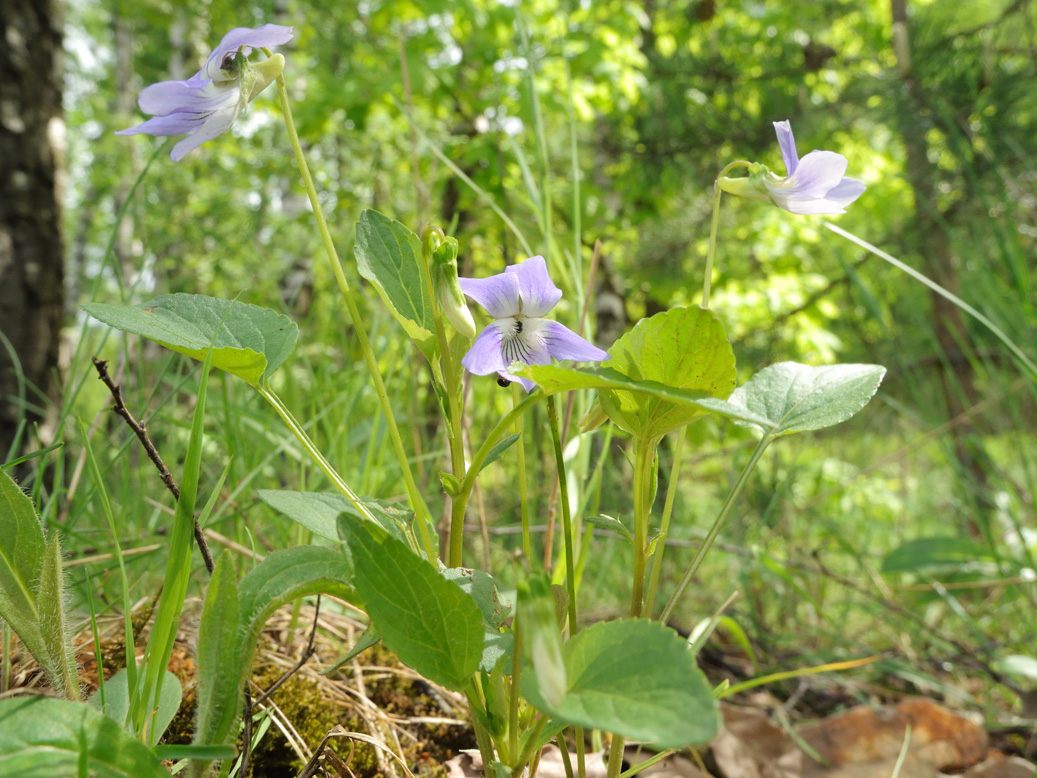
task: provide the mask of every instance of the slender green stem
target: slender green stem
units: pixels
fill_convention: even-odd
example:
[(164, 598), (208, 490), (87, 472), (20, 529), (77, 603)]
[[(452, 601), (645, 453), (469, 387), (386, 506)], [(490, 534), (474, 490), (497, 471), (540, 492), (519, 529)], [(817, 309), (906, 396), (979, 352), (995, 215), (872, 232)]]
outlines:
[[(490, 774), (491, 769), (495, 759), (495, 755), (492, 738), (481, 722), (480, 717), (472, 714), (472, 726), (476, 736), (477, 745), (485, 767), (486, 774)], [(485, 709), (484, 701), (477, 682), (473, 676), (473, 678), (466, 693), (470, 706), (474, 711), (478, 705), (484, 711)]]
[(702, 307), (709, 308), (709, 302), (712, 270), (714, 261), (719, 219), (720, 203), (722, 192), (718, 184), (719, 179), (723, 177), (732, 170), (738, 167), (749, 167), (751, 163), (743, 160), (736, 160), (723, 168), (714, 183), (714, 197), (710, 233), (703, 286)]
[[(9, 626), (6, 622), (0, 623), (0, 693), (6, 693), (10, 687), (11, 673), (11, 654), (12, 632)], [(103, 709), (104, 704), (103, 689), (103, 681), (101, 684), (102, 692), (101, 700)], [(89, 593), (89, 587), (87, 589)]]
[(661, 522), (660, 534), (656, 543), (656, 550), (653, 556), (645, 600), (644, 611), (649, 619), (651, 617), (661, 571), (662, 562), (675, 495), (679, 479), (687, 427), (680, 427), (675, 444), (673, 462)]
[[(433, 317), (441, 355), (439, 373), (433, 365), (433, 380), (442, 379), (443, 394), (447, 397), (447, 406), (446, 421), (452, 473), (457, 479), (463, 478), (465, 473), (465, 465), (463, 435), (462, 409), (460, 398), (454, 389), (459, 383), (456, 372), (460, 367), (452, 358), (448, 337), (443, 322), (443, 315), (438, 305), (433, 302)], [(455, 526), (453, 519), (456, 510), (460, 513), (460, 532), (463, 532), (463, 521), (467, 500), (458, 509), (458, 497), (451, 497), (451, 514), (452, 518), (448, 540), (448, 547), (452, 547)], [(427, 256), (423, 263), (427, 286), (432, 292), (432, 300), (436, 300)], [(462, 561), (459, 556), (454, 567), (461, 566)]]
[(534, 404), (546, 397), (541, 390), (535, 390), (519, 403), (496, 424), (474, 455), (459, 489), (457, 497), (453, 502), (452, 509), (448, 567), (459, 567), (463, 548), (463, 526), (465, 509), (477, 476), (490, 452), (516, 420)]
[[(358, 496), (338, 473), (308, 436), (304, 429), (272, 390), (267, 387), (256, 387), (260, 395), (270, 403), (286, 425), (299, 441), (307, 453), (335, 486), (347, 499), (360, 515), (369, 520), (375, 521), (374, 517)], [(434, 563), (438, 556), (435, 545), (429, 535), (426, 522), (419, 517), (417, 521), (420, 539), (430, 562)]]
[(509, 758), (515, 758), (518, 749), (519, 712), (521, 696), (522, 642), (523, 638), (521, 618), (516, 617), (514, 621), (512, 671), (510, 686), (508, 732)]
[(625, 743), (625, 738), (618, 735), (613, 735), (608, 757), (607, 778), (619, 778), (622, 771), (622, 767)]
[(678, 749), (666, 749), (655, 754), (622, 773), (618, 778), (632, 778), (640, 772), (645, 770), (663, 761), (676, 753)]
[(566, 778), (575, 778), (567, 745), (564, 737), (558, 737), (556, 740), (559, 749)]
[(676, 605), (694, 576), (719, 533), (727, 517), (763, 453), (773, 438), (765, 434), (760, 440), (749, 461), (742, 470), (736, 483), (729, 495), (706, 537), (702, 542), (692, 562), (685, 572), (682, 578), (666, 606), (660, 618), (660, 622), (667, 623), (672, 615)]
[(513, 766), (511, 777), (516, 778), (521, 775), (526, 765), (529, 761), (534, 751), (541, 732), (548, 721), (548, 717), (544, 715), (540, 715), (534, 725), (532, 730), (522, 751), (518, 756)]
[[(532, 565), (531, 538), (528, 499), (526, 458), (525, 454), (524, 419), (520, 415), (514, 422), (514, 433), (520, 436), (516, 444), (518, 471), (523, 553)], [(523, 400), (521, 385), (514, 381), (512, 385), (513, 407), (517, 407)]]
[(638, 439), (635, 444), (635, 460), (633, 489), (635, 534), (634, 539), (634, 557), (633, 580), (631, 603), (631, 616), (636, 618), (641, 616), (643, 608), (647, 546), (647, 538), (651, 505), (651, 492), (652, 470), (654, 463), (654, 453), (657, 441), (652, 439)]
[(568, 615), (570, 638), (575, 637), (578, 632), (576, 598), (576, 573), (571, 520), (563, 451), (559, 430), (557, 408), (554, 396), (547, 397), (548, 422), (551, 430), (559, 482), (561, 510), (563, 523), (563, 537), (566, 568), (566, 583), (568, 598)]
[(300, 142), (290, 107), (285, 79), (282, 74), (277, 78), (278, 92), (282, 112), (290, 139), (325, 249), (374, 385), (375, 391), (386, 419), (389, 433), (399, 463), (410, 502), (416, 513), (420, 532), (424, 535), (428, 533), (426, 522), (432, 522), (430, 511), (413, 477), (407, 452), (404, 447), (375, 355), (369, 341), (359, 309), (354, 299), (325, 220), (319, 200)]

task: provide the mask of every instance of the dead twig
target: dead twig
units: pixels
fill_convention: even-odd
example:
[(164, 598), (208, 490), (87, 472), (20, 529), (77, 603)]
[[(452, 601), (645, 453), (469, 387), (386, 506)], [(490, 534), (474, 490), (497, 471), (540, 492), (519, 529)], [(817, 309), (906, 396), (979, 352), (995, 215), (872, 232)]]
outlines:
[(308, 641), (307, 647), (295, 665), (288, 670), (263, 693), (253, 704), (257, 707), (264, 702), (293, 675), (299, 671), (308, 660), (312, 657), (316, 650), (314, 644), (319, 618), (321, 598), (319, 594), (317, 598), (312, 629)]
[[(121, 387), (112, 380), (107, 369), (108, 361), (94, 357), (92, 361), (99, 374), (99, 378), (109, 390), (115, 402), (113, 411), (123, 419), (141, 442), (148, 456), (158, 469), (160, 477), (175, 499), (179, 501), (180, 491), (172, 474), (149, 437), (144, 423), (138, 421), (126, 406)], [(214, 569), (214, 562), (196, 517), (194, 523), (194, 536), (207, 570), (211, 575)]]

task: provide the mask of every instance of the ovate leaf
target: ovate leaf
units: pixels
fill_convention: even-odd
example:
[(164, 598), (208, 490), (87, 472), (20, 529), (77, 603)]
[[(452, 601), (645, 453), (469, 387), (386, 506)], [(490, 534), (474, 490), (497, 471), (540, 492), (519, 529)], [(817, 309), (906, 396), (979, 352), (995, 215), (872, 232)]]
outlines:
[(877, 365), (850, 364), (816, 367), (790, 362), (783, 362), (765, 368), (733, 392), (727, 403), (707, 402), (707, 405), (740, 407), (769, 420), (773, 426), (769, 430), (765, 425), (750, 423), (775, 437), (792, 433), (822, 429), (845, 421), (862, 409), (875, 393), (885, 373), (885, 368)]
[(58, 776), (89, 776), (99, 778), (168, 778), (169, 773), (150, 750), (131, 736), (118, 724), (89, 705), (51, 698), (35, 697), (0, 700), (0, 775), (24, 778), (52, 778)]
[(476, 601), (456, 584), (445, 579), (431, 564), (411, 551), (409, 547), (374, 525), (367, 523), (357, 526), (347, 539), (356, 570), (356, 586), (371, 620), (387, 647), (396, 653), (401, 661), (432, 681), (451, 689), (462, 690), (481, 663), (484, 645), (484, 620)]
[(423, 264), (421, 241), (416, 234), (400, 223), (372, 210), (363, 210), (357, 225), (354, 250), (360, 274), (374, 285), (394, 316), (431, 362), (438, 352), (432, 303)]
[[(282, 490), (259, 490), (259, 497), (269, 505), (323, 538), (338, 542), (345, 537), (339, 517), (344, 514), (357, 520), (365, 520), (345, 496), (338, 493), (319, 493)], [(378, 524), (396, 537), (404, 540), (413, 520), (413, 512), (397, 505), (371, 498), (359, 497), (360, 502), (367, 508)]]
[(535, 674), (529, 671), (522, 676), (522, 693), (534, 706), (556, 718), (589, 728), (598, 728), (633, 739), (651, 742), (656, 748), (679, 748), (708, 742), (718, 731), (719, 717), (709, 684), (682, 639), (674, 630), (642, 619), (599, 623), (581, 632), (563, 646), (568, 688), (561, 705), (551, 706), (538, 687)]
[(298, 327), (290, 318), (272, 310), (244, 303), (201, 295), (176, 294), (160, 296), (142, 305), (130, 306), (96, 303), (82, 304), (82, 308), (93, 317), (115, 328), (143, 336), (173, 350), (199, 360), (204, 360), (211, 343), (213, 347), (212, 364), (256, 386), (276, 370), (290, 354), (297, 340)]

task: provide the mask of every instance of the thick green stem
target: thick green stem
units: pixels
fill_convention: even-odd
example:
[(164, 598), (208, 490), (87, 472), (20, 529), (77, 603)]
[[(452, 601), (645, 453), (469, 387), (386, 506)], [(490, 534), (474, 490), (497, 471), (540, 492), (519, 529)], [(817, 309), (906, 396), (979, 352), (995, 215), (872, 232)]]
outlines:
[(679, 478), (687, 426), (679, 430), (675, 445), (673, 462), (661, 521), (660, 534), (656, 544), (656, 550), (653, 556), (645, 600), (644, 611), (649, 619), (651, 618), (661, 570), (662, 562), (675, 495)]
[[(387, 422), (388, 430), (401, 470), (408, 496), (417, 516), (417, 523), (427, 552), (435, 546), (426, 541), (428, 526), (432, 521), (430, 512), (413, 477), (408, 456), (403, 444), (375, 355), (369, 341), (359, 309), (354, 299), (325, 220), (322, 210), (294, 123), (290, 107), (285, 79), (281, 74), (277, 79), (278, 93), (285, 123), (324, 246), (367, 366), (371, 375), (377, 397)], [(439, 554), (433, 554), (429, 560), (434, 562)]]
[(709, 308), (711, 277), (715, 254), (715, 250), (718, 228), (721, 196), (722, 192), (718, 184), (718, 180), (737, 167), (749, 167), (750, 163), (743, 160), (737, 160), (724, 167), (717, 177), (717, 181), (714, 182), (714, 198), (711, 223), (711, 227), (707, 254), (704, 280), (703, 284), (702, 307)]
[(633, 581), (631, 601), (631, 616), (636, 618), (641, 616), (643, 608), (647, 548), (647, 538), (651, 505), (651, 480), (656, 440), (638, 439), (635, 444), (635, 458), (633, 492), (634, 508), (634, 552)]
[(742, 470), (736, 483), (704, 540), (702, 542), (692, 562), (685, 572), (682, 578), (666, 606), (660, 618), (663, 623), (667, 623), (672, 615), (677, 603), (690, 583), (720, 531), (730, 511), (740, 494), (763, 453), (773, 438), (765, 434), (760, 440), (749, 461)]

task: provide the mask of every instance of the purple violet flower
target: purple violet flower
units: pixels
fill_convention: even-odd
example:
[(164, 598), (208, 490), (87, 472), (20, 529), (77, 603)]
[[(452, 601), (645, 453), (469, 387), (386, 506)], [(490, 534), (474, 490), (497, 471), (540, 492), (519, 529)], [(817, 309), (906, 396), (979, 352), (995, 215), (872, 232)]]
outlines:
[(506, 371), (514, 361), (532, 365), (551, 364), (551, 359), (581, 361), (598, 361), (610, 359), (610, 355), (559, 323), (541, 317), (555, 306), (563, 294), (549, 278), (543, 256), (534, 256), (519, 264), (507, 267), (503, 273), (485, 279), (459, 278), (462, 291), (482, 306), (495, 320), (482, 330), (462, 360), (462, 365), (474, 375), (489, 375), (496, 372), (503, 381), (519, 381), (528, 393), (536, 385), (529, 379), (512, 375)]
[(768, 170), (764, 165), (751, 164), (748, 178), (719, 178), (718, 183), (719, 189), (739, 196), (768, 201), (793, 214), (840, 214), (845, 212), (845, 207), (857, 199), (866, 189), (864, 182), (844, 176), (848, 163), (845, 157), (835, 152), (820, 150), (811, 151), (800, 160), (797, 155), (793, 134), (788, 121), (773, 122), (788, 175), (783, 179)]
[(161, 136), (184, 134), (188, 136), (173, 147), (170, 156), (176, 162), (202, 144), (217, 137), (229, 129), (241, 111), (284, 70), (284, 57), (278, 54), (253, 65), (246, 60), (254, 48), (269, 47), (285, 44), (293, 37), (293, 28), (268, 23), (260, 28), (235, 28), (225, 35), (218, 46), (209, 56), (203, 68), (186, 81), (165, 81), (148, 86), (141, 92), (138, 103), (142, 111), (154, 117), (138, 125), (115, 133), (119, 135), (147, 134)]

